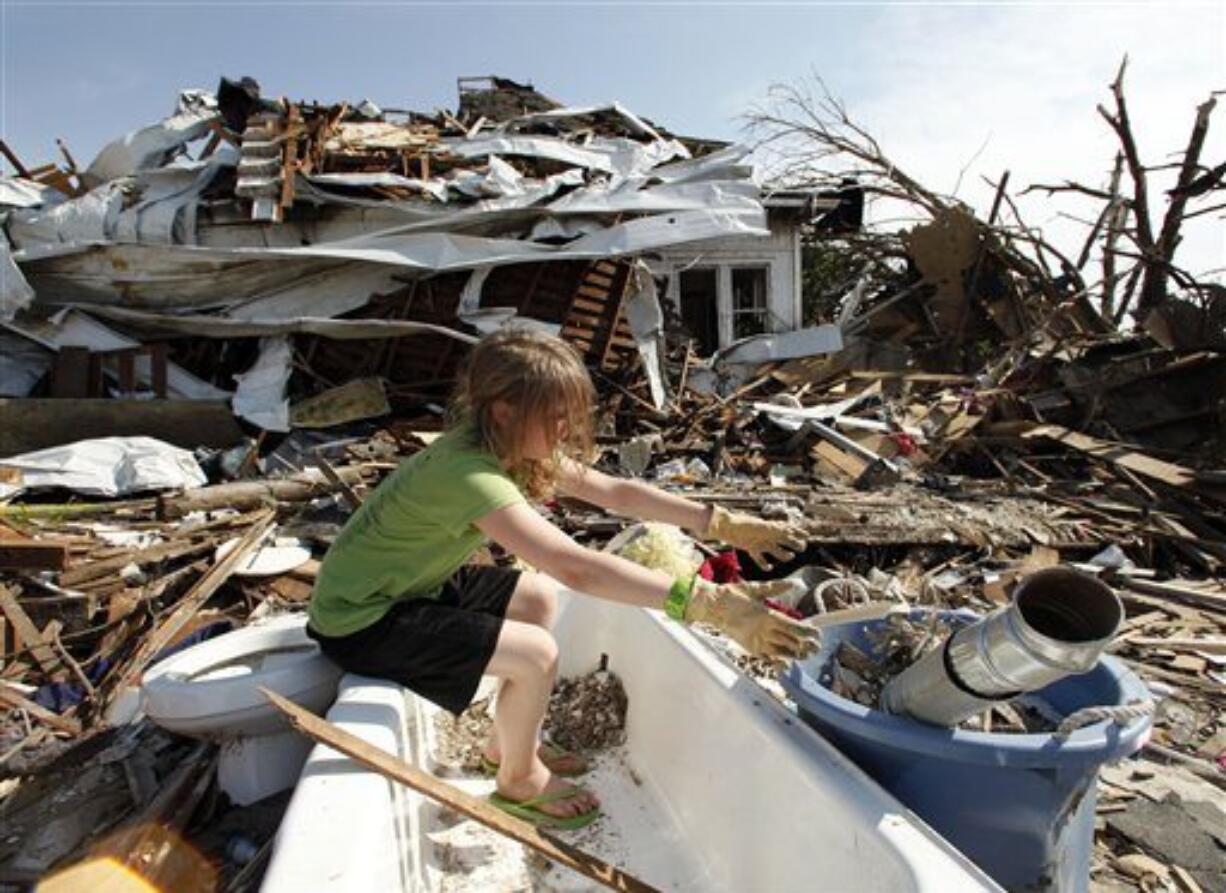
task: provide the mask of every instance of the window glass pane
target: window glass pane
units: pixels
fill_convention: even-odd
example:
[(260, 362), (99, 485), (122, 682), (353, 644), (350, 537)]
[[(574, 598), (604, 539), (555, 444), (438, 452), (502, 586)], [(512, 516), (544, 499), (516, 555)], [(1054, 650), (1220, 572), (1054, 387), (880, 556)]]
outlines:
[(767, 308), (766, 291), (767, 269), (762, 267), (735, 268), (731, 271), (732, 285), (733, 336), (738, 339), (767, 331)]
[(766, 309), (766, 268), (733, 268), (732, 275), (733, 311), (744, 310)]

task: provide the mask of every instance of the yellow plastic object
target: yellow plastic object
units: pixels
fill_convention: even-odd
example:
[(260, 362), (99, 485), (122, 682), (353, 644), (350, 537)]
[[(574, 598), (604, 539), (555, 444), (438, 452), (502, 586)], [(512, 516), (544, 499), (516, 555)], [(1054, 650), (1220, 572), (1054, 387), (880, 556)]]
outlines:
[(655, 523), (641, 524), (641, 530), (617, 553), (625, 558), (646, 567), (663, 572), (675, 577), (692, 576), (701, 564), (701, 557), (688, 537), (677, 528), (670, 525)]

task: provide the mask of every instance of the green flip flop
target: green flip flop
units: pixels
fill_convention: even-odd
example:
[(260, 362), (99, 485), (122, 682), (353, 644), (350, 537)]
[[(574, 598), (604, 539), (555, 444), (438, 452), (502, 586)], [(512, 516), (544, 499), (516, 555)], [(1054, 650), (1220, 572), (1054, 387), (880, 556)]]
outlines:
[[(577, 755), (552, 743), (545, 742), (542, 746), (543, 752), (540, 757), (547, 763), (566, 757)], [(493, 776), (497, 774), (500, 764), (482, 754), (480, 760), (481, 769), (486, 775)], [(552, 773), (561, 777), (575, 777), (585, 774), (590, 768), (584, 760), (584, 768), (568, 771), (558, 771), (549, 766)]]
[(541, 805), (568, 799), (581, 792), (581, 788), (568, 786), (559, 790), (524, 801), (514, 801), (504, 797), (495, 792), (489, 795), (489, 802), (500, 809), (535, 826), (561, 830), (575, 830), (585, 827), (596, 819), (601, 813), (599, 806), (587, 812), (568, 817), (555, 816), (540, 809)]

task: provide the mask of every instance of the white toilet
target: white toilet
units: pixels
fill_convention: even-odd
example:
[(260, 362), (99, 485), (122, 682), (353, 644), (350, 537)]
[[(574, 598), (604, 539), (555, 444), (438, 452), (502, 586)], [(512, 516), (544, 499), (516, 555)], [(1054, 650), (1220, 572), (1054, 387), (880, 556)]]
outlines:
[(195, 645), (156, 664), (144, 674), (141, 687), (143, 712), (158, 726), (185, 736), (218, 741), (221, 745), (218, 773), (219, 785), (237, 805), (246, 805), (294, 785), (314, 742), (290, 728), (286, 719), (258, 690), (265, 687), (320, 715), (334, 702), (342, 670), (321, 654), (317, 644), (306, 635), (306, 615), (296, 614), (245, 627)]

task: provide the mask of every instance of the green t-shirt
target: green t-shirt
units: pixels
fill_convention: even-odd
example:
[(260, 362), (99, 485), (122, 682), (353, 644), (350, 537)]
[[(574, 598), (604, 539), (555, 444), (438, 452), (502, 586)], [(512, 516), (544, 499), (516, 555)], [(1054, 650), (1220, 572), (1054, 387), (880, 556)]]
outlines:
[(477, 444), (471, 425), (449, 430), (425, 449), (404, 461), (364, 502), (342, 530), (322, 561), (309, 605), (309, 622), (313, 629), (327, 636), (345, 636), (375, 623), (398, 600), (409, 597), (437, 597), (442, 585), (486, 540), (472, 522), (497, 509), (526, 501), (495, 457)]

